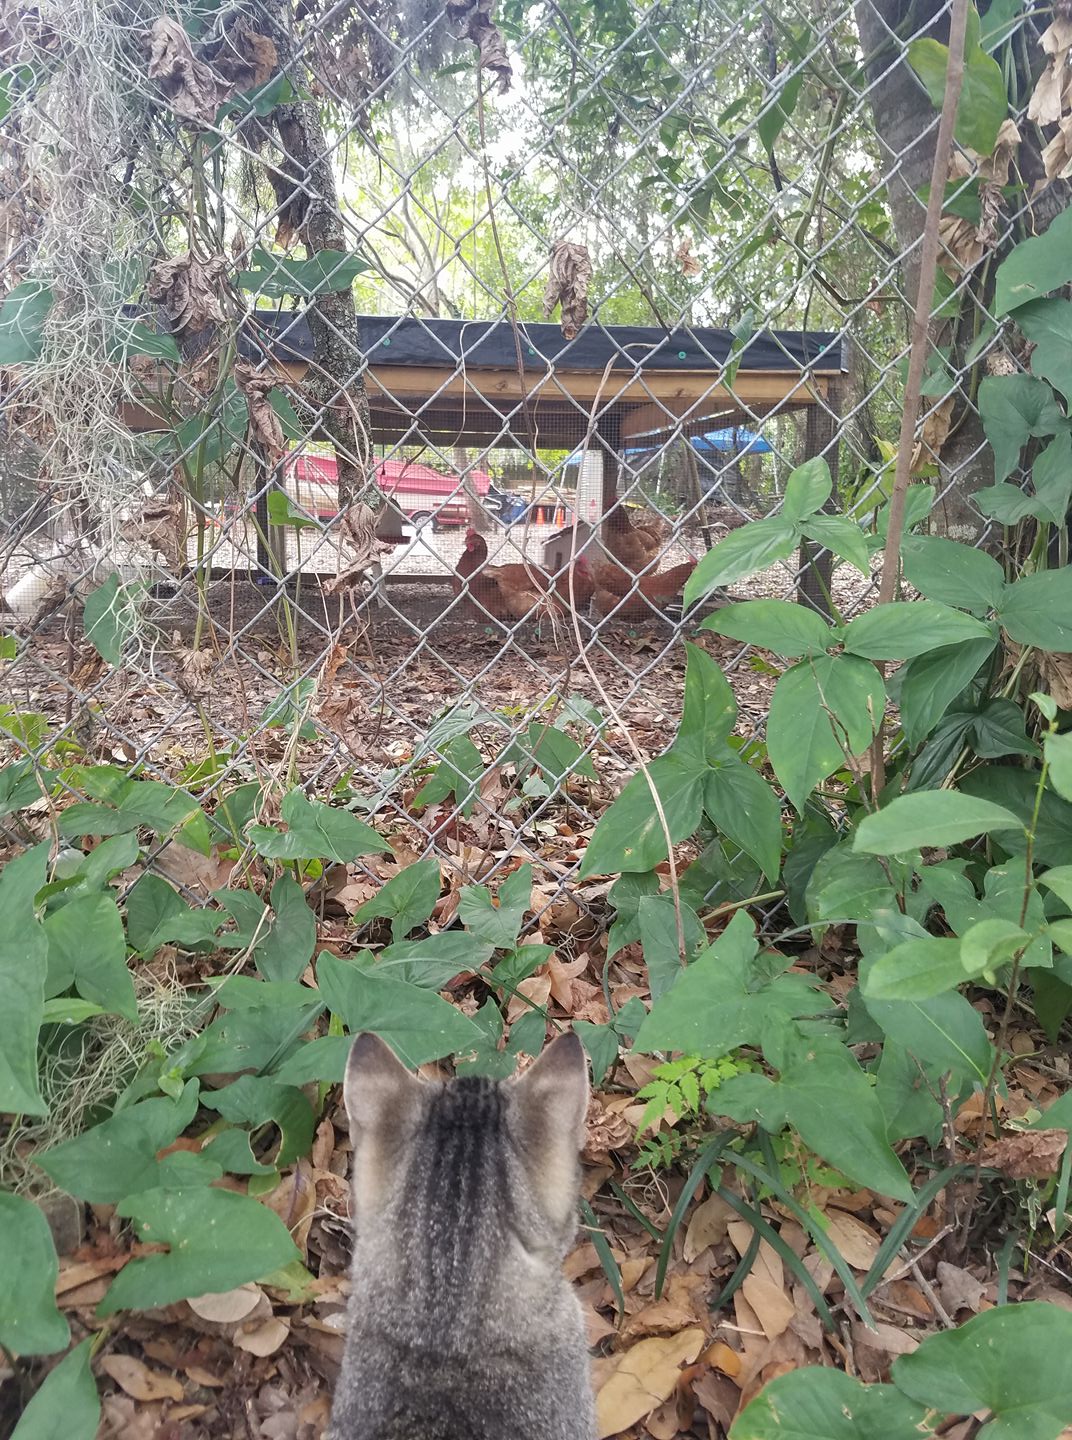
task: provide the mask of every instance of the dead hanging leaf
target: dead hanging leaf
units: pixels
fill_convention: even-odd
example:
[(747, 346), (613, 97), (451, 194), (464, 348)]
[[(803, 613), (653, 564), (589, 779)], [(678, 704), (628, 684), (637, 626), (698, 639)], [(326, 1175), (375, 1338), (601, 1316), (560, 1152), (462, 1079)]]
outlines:
[(186, 527), (183, 507), (177, 499), (167, 502), (147, 502), (131, 524), (131, 538), (143, 540), (153, 549), (163, 555), (168, 566), (177, 573), (186, 559)]
[(225, 256), (216, 255), (201, 259), (190, 252), (175, 259), (161, 259), (156, 262), (150, 274), (146, 290), (149, 299), (163, 307), (176, 337), (199, 333), (210, 325), (224, 323), (224, 314), (217, 291), (227, 268)]
[(274, 42), (268, 37), (256, 31), (245, 17), (240, 16), (216, 44), (203, 50), (203, 58), (210, 62), (215, 72), (227, 82), (235, 92), (245, 92), (265, 85), (278, 68), (278, 54)]
[(950, 394), (940, 404), (929, 412), (923, 422), (920, 445), (917, 449), (918, 463), (928, 464), (938, 458), (949, 434), (953, 417), (954, 397)]
[(1042, 151), (1042, 161), (1047, 182), (1056, 179), (1065, 179), (1072, 175), (1072, 115), (1065, 117), (1060, 124), (1057, 133)]
[(175, 679), (183, 693), (193, 697), (203, 692), (213, 671), (215, 660), (211, 654), (205, 651), (196, 651), (186, 647), (179, 647), (176, 651), (176, 662)]
[(309, 1232), (316, 1206), (316, 1184), (309, 1161), (303, 1158), (298, 1160), (294, 1170), (283, 1177), (279, 1185), (266, 1197), (264, 1203), (278, 1215), (290, 1232), (304, 1259), (306, 1255)]
[(1044, 652), (1036, 652), (1041, 676), (1050, 694), (1060, 708), (1065, 709), (1072, 708), (1072, 654)]
[(558, 305), (561, 310), (561, 328), (566, 340), (573, 340), (588, 319), (588, 289), (593, 273), (592, 263), (585, 245), (560, 240), (552, 248), (549, 273), (544, 299), (544, 313), (549, 319)]
[(702, 273), (702, 265), (691, 253), (692, 237), (685, 237), (681, 242), (674, 253), (674, 257), (680, 267), (685, 278), (694, 278)]
[(1010, 171), (1022, 138), (1019, 129), (1013, 120), (1007, 118), (1000, 127), (993, 151), (989, 156), (979, 157), (978, 170), (981, 179), (988, 184), (1000, 187), (1010, 183)]
[(979, 1157), (980, 1164), (1000, 1171), (1009, 1178), (1016, 1180), (1048, 1178), (1058, 1172), (1063, 1154), (1069, 1143), (1068, 1131), (1059, 1129), (1026, 1131), (1005, 1135), (983, 1147)]
[(270, 399), (271, 392), (279, 385), (279, 376), (270, 371), (264, 371), (245, 361), (234, 364), (234, 373), (236, 385), (247, 401), (252, 437), (262, 445), (268, 465), (274, 466), (282, 456), (285, 446), (284, 436), (280, 418), (272, 406)]
[(976, 231), (976, 237), (983, 252), (991, 252), (997, 243), (999, 234), (999, 224), (1004, 208), (1004, 198), (1001, 185), (990, 181), (981, 181), (979, 189), (980, 207), (980, 221)]
[(337, 532), (340, 546), (352, 551), (352, 557), (346, 565), (340, 567), (336, 575), (323, 584), (324, 594), (350, 593), (376, 563), (380, 552), (376, 534), (377, 516), (366, 503), (355, 503), (346, 508), (339, 517)]
[(134, 1399), (146, 1403), (163, 1400), (182, 1400), (184, 1393), (183, 1387), (177, 1379), (152, 1370), (141, 1361), (130, 1355), (112, 1354), (101, 1358), (100, 1368), (108, 1374), (125, 1393)]
[(600, 1440), (616, 1435), (642, 1420), (673, 1394), (678, 1384), (682, 1364), (693, 1363), (705, 1343), (704, 1330), (695, 1325), (669, 1337), (655, 1337), (641, 1341), (620, 1356), (599, 1390), (597, 1397), (597, 1434)]
[(208, 65), (194, 55), (189, 36), (179, 23), (165, 16), (160, 16), (153, 24), (150, 34), (149, 78), (155, 80), (171, 109), (182, 118), (198, 124), (212, 124), (219, 106), (233, 94), (233, 87)]
[(1068, 65), (1069, 52), (1072, 47), (1072, 21), (1067, 17), (1055, 13), (1053, 21), (1039, 39), (1040, 47), (1048, 57), (1047, 63), (1037, 82), (1028, 107), (1028, 118), (1037, 125), (1057, 124), (1069, 109), (1069, 90), (1072, 83)]
[(513, 71), (502, 34), (492, 18), (493, 0), (448, 0), (447, 13), (452, 23), (465, 23), (467, 36), (479, 49), (479, 68), (490, 70), (496, 75), (500, 94), (510, 91)]

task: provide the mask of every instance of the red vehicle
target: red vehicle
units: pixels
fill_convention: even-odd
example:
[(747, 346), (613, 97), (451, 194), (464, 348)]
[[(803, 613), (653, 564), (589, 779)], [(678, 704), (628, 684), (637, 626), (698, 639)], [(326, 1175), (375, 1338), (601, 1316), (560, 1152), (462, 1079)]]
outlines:
[[(377, 462), (376, 481), (408, 519), (418, 525), (432, 521), (438, 526), (461, 526), (469, 522), (467, 498), (460, 475), (443, 473), (417, 461), (397, 459)], [(337, 512), (337, 464), (334, 457), (300, 453), (288, 464), (286, 488), (298, 505), (321, 520), (330, 520)], [(487, 496), (491, 480), (487, 473), (474, 470), (468, 476), (469, 488), (482, 498)]]

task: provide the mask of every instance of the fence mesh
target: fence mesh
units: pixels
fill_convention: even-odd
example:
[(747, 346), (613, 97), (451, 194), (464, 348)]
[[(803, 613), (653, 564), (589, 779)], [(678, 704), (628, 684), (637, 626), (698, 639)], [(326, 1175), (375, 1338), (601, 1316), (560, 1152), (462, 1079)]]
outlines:
[[(866, 522), (888, 491), (904, 386), (908, 329), (937, 122), (921, 57), (947, 34), (946, 5), (880, 1), (585, 3), (203, 0), (165, 8), (148, 0), (5, 0), (0, 85), (3, 278), (0, 463), (6, 640), (3, 677), (7, 758), (31, 766), (65, 756), (53, 783), (92, 799), (95, 762), (182, 785), (240, 830), (295, 783), (386, 819), (401, 853), (433, 854), (464, 879), (493, 877), (522, 858), (539, 858), (548, 903), (566, 903), (588, 829), (636, 763), (668, 742), (681, 706), (683, 647), (705, 609), (681, 609), (690, 563), (743, 521), (779, 513), (789, 471), (816, 455), (830, 463), (840, 503)], [(960, 133), (947, 204), (916, 472), (936, 487), (935, 525), (992, 541), (970, 494), (994, 479), (974, 399), (980, 376), (1017, 366), (991, 313), (992, 260), (1010, 236), (1040, 228), (1067, 203), (1063, 49), (1049, 12), (994, 2), (972, 42), (1002, 57), (1021, 109), (984, 159)], [(847, 618), (872, 600), (875, 582), (815, 547), (731, 593), (794, 597)], [(759, 740), (771, 677), (731, 642), (705, 636), (737, 687), (743, 741)], [(195, 896), (211, 888), (209, 869), (162, 841), (154, 863)], [(736, 883), (728, 860), (710, 890)]]

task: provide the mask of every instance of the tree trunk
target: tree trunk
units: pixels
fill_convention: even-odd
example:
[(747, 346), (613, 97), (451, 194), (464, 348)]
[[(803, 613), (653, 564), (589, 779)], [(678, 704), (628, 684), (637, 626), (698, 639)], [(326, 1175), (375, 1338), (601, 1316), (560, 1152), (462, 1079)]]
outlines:
[[(340, 290), (319, 292), (305, 310), (313, 342), (313, 364), (304, 382), (307, 403), (314, 407), (323, 430), (333, 443), (336, 454), (340, 510), (360, 501), (377, 510), (383, 497), (373, 478), (371, 421), (363, 374), (359, 373), (363, 350), (351, 287)], [(304, 211), (300, 231), (309, 258), (325, 250), (346, 251), (346, 237), (325, 138), (316, 105), (310, 101), (279, 106), (272, 115), (290, 172), (275, 189), (285, 216), (288, 203)]]
[[(898, 244), (907, 308), (914, 307), (918, 284), (920, 247), (927, 204), (919, 192), (930, 183), (938, 116), (906, 59), (907, 41), (925, 36), (946, 44), (948, 37), (948, 17), (945, 0), (854, 0), (862, 50), (867, 57), (871, 105), (889, 204)], [(946, 532), (965, 539), (979, 535), (983, 521), (969, 500), (973, 492), (994, 482), (992, 457), (976, 410), (962, 385), (956, 393), (953, 431), (940, 450), (939, 489), (946, 492), (936, 514)], [(1066, 182), (1054, 182), (1032, 199), (1026, 229), (1038, 234), (1069, 204), (1070, 188)], [(1017, 160), (1027, 197), (1044, 173), (1036, 129), (1024, 122)], [(1027, 97), (1045, 58), (1037, 45), (1038, 29), (1027, 19), (1025, 38), (1033, 73), (1020, 75), (1020, 95)], [(972, 337), (965, 333), (953, 337), (952, 362), (955, 367)], [(992, 264), (979, 297), (984, 307), (992, 294), (994, 268)]]
[[(382, 507), (383, 495), (375, 481), (368, 396), (360, 369), (363, 353), (352, 288), (321, 292), (313, 296), (305, 309), (313, 344), (312, 364), (303, 382), (303, 399), (313, 418), (311, 433), (322, 433), (335, 446), (340, 510), (362, 501), (374, 511)], [(275, 193), (279, 215), (277, 237), (282, 245), (299, 238), (310, 258), (325, 250), (345, 252), (348, 247), (329, 151), (316, 101), (282, 104), (251, 130), (258, 140), (274, 144), (268, 127), (274, 127), (282, 154), (277, 163), (266, 163), (267, 175)], [(261, 13), (275, 44), (282, 68), (291, 71), (297, 90), (304, 89), (305, 76), (294, 54), (293, 21), (287, 0), (262, 0)]]

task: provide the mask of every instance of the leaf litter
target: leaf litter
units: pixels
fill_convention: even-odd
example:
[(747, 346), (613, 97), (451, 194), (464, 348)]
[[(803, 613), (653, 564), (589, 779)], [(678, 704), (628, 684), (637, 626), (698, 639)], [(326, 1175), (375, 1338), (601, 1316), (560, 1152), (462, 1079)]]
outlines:
[[(768, 1382), (798, 1366), (826, 1364), (878, 1381), (925, 1337), (997, 1304), (999, 1280), (992, 1256), (947, 1257), (943, 1193), (912, 1225), (913, 1258), (894, 1256), (867, 1296), (873, 1326), (856, 1316), (841, 1276), (813, 1236), (818, 1226), (857, 1278), (869, 1275), (901, 1207), (829, 1176), (798, 1172), (792, 1186), (811, 1223), (806, 1229), (775, 1192), (757, 1196), (726, 1168), (721, 1190), (705, 1179), (674, 1224), (688, 1172), (684, 1161), (665, 1167), (644, 1162), (641, 1089), (652, 1082), (655, 1061), (622, 1042), (593, 1091), (587, 1123), (584, 1193), (599, 1228), (603, 1254), (584, 1228), (565, 1266), (584, 1307), (594, 1351), (600, 1436), (724, 1440), (734, 1417)], [(302, 1265), (260, 1284), (112, 1316), (97, 1366), (104, 1389), (101, 1436), (320, 1440), (343, 1345), (346, 1292), (349, 1138), (337, 1088), (330, 1090), (307, 1149), (266, 1186), (229, 1174), (221, 1183), (239, 1194), (256, 1193), (286, 1226)], [(519, 835), (534, 864), (522, 939), (548, 952), (506, 1000), (502, 1050), (537, 1005), (557, 1028), (581, 1021), (602, 1026), (629, 1001), (649, 1002), (647, 967), (635, 940), (610, 951), (609, 884), (600, 878), (562, 888), (563, 870), (583, 852), (594, 818), (620, 788), (624, 770), (609, 744), (598, 748), (582, 811), (568, 789), (542, 802), (540, 824), (503, 813), (516, 788), (501, 772), (471, 816), (455, 820), (426, 933), (434, 938), (456, 922), (464, 885), (515, 869)], [(1020, 1118), (1054, 1100), (1066, 1079), (1041, 1042), (1011, 1070), (998, 1133), (970, 1099), (951, 1116), (953, 1133), (986, 1143), (987, 1162), (1018, 1182), (1053, 1174), (1067, 1132), (1019, 1129)], [(389, 854), (331, 867), (308, 896), (317, 909), (317, 948), (341, 955), (392, 941), (390, 920), (375, 916), (355, 927), (354, 916), (422, 856), (421, 829), (399, 822)], [(112, 1206), (92, 1205), (79, 1243), (62, 1257), (55, 1291), (77, 1339), (100, 1328), (95, 1310), (116, 1273), (156, 1250), (120, 1229)], [(802, 951), (795, 964), (819, 981), (836, 1007), (855, 956), (840, 953), (836, 930), (821, 949)], [(174, 883), (205, 895), (227, 881), (226, 862), (179, 849), (170, 873)], [(1067, 1278), (1058, 1259), (1007, 1278), (1011, 1295), (1067, 1302)], [(485, 972), (460, 970), (439, 993), (464, 1014), (475, 1014)], [(643, 751), (658, 753), (666, 721), (635, 706), (627, 719)], [(428, 721), (426, 672), (398, 697), (409, 726)], [(231, 957), (226, 952), (182, 957), (189, 982), (220, 973)], [(386, 756), (407, 744), (405, 727), (380, 717), (378, 734)], [(731, 1201), (756, 1209), (780, 1244), (760, 1238)], [(681, 666), (665, 663), (666, 708), (679, 704)], [(487, 700), (518, 703), (517, 672), (500, 689)], [(669, 1110), (654, 1118), (654, 1134), (666, 1135), (675, 1119)], [(825, 1328), (813, 1294), (818, 1293), (836, 1322), (833, 1332)], [(733, 1294), (712, 1307), (747, 1260), (747, 1270)], [(754, 672), (742, 678), (764, 689), (767, 678)], [(678, 848), (679, 864), (692, 857), (687, 843)], [(422, 813), (410, 795), (407, 814)]]

